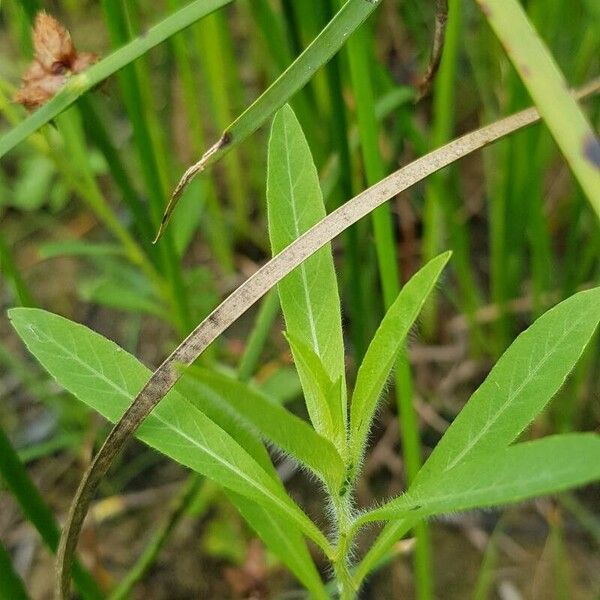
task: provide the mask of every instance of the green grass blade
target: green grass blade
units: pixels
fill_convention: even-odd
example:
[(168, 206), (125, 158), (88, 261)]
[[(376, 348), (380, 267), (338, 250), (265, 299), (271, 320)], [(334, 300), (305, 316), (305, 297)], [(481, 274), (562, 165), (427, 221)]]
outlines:
[(48, 123), (77, 100), (77, 98), (176, 33), (188, 27), (196, 21), (227, 4), (233, 0), (196, 0), (185, 7), (169, 16), (143, 34), (117, 50), (82, 73), (73, 77), (53, 99), (11, 130), (0, 139), (0, 158), (44, 125)]
[[(286, 106), (279, 111), (274, 119), (269, 144), (269, 162), (267, 184), (267, 203), (271, 244), (274, 256), (326, 216), (317, 173), (309, 148), (301, 128), (291, 108)], [(339, 296), (331, 248), (328, 243), (279, 283), (279, 294), (288, 332), (311, 349), (321, 361), (329, 380), (334, 381), (345, 377), (344, 353)], [(345, 395), (336, 411), (331, 412), (328, 405), (311, 393), (312, 388), (304, 377), (304, 368), (298, 371), (303, 385), (309, 414), (316, 429), (330, 439), (338, 438), (345, 425)], [(299, 363), (300, 357), (294, 357)]]
[(419, 520), (416, 516), (410, 515), (409, 516), (397, 519), (386, 524), (369, 549), (367, 553), (356, 568), (354, 578), (356, 586), (359, 587), (364, 580), (370, 573), (376, 569), (386, 554), (394, 544), (418, 524)]
[(35, 301), (32, 294), (24, 280), (13, 258), (12, 253), (2, 234), (0, 234), (0, 273), (6, 282), (12, 289), (14, 298), (13, 302), (21, 305), (30, 307), (35, 306)]
[(352, 398), (351, 411), (352, 460), (354, 465), (359, 465), (363, 456), (370, 427), (385, 383), (404, 345), (405, 338), (449, 259), (451, 253), (445, 253), (431, 261), (411, 278), (404, 286), (384, 317), (373, 339), (359, 368)]
[(585, 192), (592, 207), (600, 220), (600, 143), (583, 112), (570, 94), (564, 78), (553, 58), (529, 21), (520, 3), (516, 0), (477, 0), (481, 8), (514, 65), (579, 183)]
[(230, 125), (216, 144), (209, 149), (199, 161), (185, 172), (175, 191), (164, 215), (158, 237), (166, 225), (183, 190), (195, 175), (217, 161), (256, 130), (310, 80), (316, 70), (326, 63), (341, 47), (347, 38), (372, 12), (379, 4), (381, 0), (348, 0), (341, 9), (316, 38), (304, 51), (256, 101), (249, 107)]
[[(167, 186), (161, 174), (168, 170), (164, 154), (161, 150), (153, 133), (152, 125), (155, 119), (148, 109), (147, 93), (149, 85), (142, 85), (148, 77), (141, 60), (136, 63), (128, 65), (119, 72), (119, 81), (122, 95), (132, 127), (134, 140), (147, 195), (149, 199), (150, 215), (154, 224), (158, 223), (163, 209)], [(172, 235), (167, 235), (159, 247), (163, 271), (170, 285), (170, 300), (180, 332), (185, 334), (192, 328), (193, 320), (190, 312), (189, 303), (173, 241)], [(114, 47), (127, 43), (131, 35), (127, 9), (121, 0), (102, 0), (102, 6), (111, 40)]]
[(236, 417), (246, 423), (262, 437), (271, 442), (313, 471), (325, 482), (336, 488), (340, 484), (344, 469), (342, 461), (334, 446), (326, 439), (320, 436), (310, 425), (269, 398), (246, 384), (220, 373), (206, 369), (192, 368), (188, 371), (192, 377), (185, 376), (178, 385), (178, 390), (190, 389), (191, 393), (185, 396), (197, 398), (206, 394), (206, 388), (217, 393), (222, 403), (228, 405)]
[[(49, 372), (63, 387), (111, 421), (117, 422), (152, 373), (135, 358), (110, 341), (83, 326), (42, 310), (20, 308), (9, 311), (11, 322), (29, 349)], [(285, 492), (277, 481), (269, 474), (228, 434), (185, 399), (176, 391), (172, 391), (137, 431), (136, 435), (144, 442), (184, 465), (243, 495), (247, 496), (288, 518), (323, 549), (330, 547), (324, 536)]]
[(422, 518), (439, 514), (466, 510), (478, 507), (491, 507), (553, 493), (592, 482), (600, 479), (600, 436), (593, 434), (564, 434), (518, 444), (500, 452), (492, 451), (465, 461), (448, 471), (413, 487), (404, 495), (361, 517), (359, 521), (364, 522), (401, 518), (410, 513)]
[(11, 600), (28, 600), (29, 598), (23, 581), (13, 567), (10, 555), (2, 543), (0, 541), (0, 593), (2, 597)]
[(585, 349), (600, 321), (600, 288), (596, 288), (575, 295), (559, 304), (539, 318), (531, 327), (521, 334), (500, 359), (484, 382), (473, 395), (436, 447), (418, 476), (417, 481), (436, 479), (440, 473), (449, 470), (470, 456), (493, 450), (511, 443), (543, 408), (560, 388)]
[(267, 509), (254, 502), (230, 492), (228, 496), (235, 504), (242, 515), (256, 532), (265, 542), (270, 550), (275, 553), (303, 584), (315, 600), (330, 600), (313, 561), (302, 537), (295, 527), (290, 527), (289, 521), (279, 518)]
[(262, 302), (256, 318), (255, 323), (246, 343), (245, 349), (238, 366), (238, 379), (241, 381), (249, 381), (256, 368), (263, 350), (267, 341), (270, 330), (280, 309), (279, 298), (275, 290), (269, 292)]
[[(0, 474), (4, 482), (18, 503), (26, 518), (37, 530), (47, 547), (55, 554), (57, 548), (60, 534), (58, 526), (51, 511), (42, 498), (38, 490), (31, 480), (26, 470), (2, 428), (0, 428)], [(93, 577), (76, 562), (73, 567), (73, 576), (76, 586), (85, 600), (100, 600), (103, 596)]]

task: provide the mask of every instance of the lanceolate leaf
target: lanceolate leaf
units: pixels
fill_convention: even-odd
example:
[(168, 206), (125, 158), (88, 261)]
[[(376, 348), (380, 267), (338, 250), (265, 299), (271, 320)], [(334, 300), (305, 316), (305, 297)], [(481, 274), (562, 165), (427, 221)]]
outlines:
[(544, 407), (562, 385), (584, 350), (600, 321), (600, 287), (576, 294), (542, 315), (536, 322), (520, 335), (500, 359), (484, 382), (471, 398), (441, 440), (417, 477), (416, 482), (436, 477), (441, 473), (451, 469), (470, 456), (506, 446), (512, 442)]
[(422, 484), (413, 485), (406, 494), (363, 516), (361, 522), (393, 519), (412, 514), (423, 517), (449, 512), (466, 510), (477, 507), (486, 507), (515, 502), (585, 484), (600, 479), (600, 436), (593, 434), (567, 434), (519, 444), (500, 451), (486, 453), (464, 461), (452, 469)]
[[(577, 294), (544, 314), (525, 332), (521, 334), (496, 365), (484, 383), (475, 393), (447, 431), (418, 475), (410, 491), (426, 485), (437, 486), (441, 478), (452, 478), (462, 460), (484, 456), (483, 461), (492, 452), (513, 442), (560, 387), (586, 346), (600, 319), (600, 288)], [(414, 511), (408, 511), (400, 521), (394, 520), (387, 524), (357, 569), (357, 581), (361, 581), (375, 566), (391, 545), (413, 525), (419, 515)], [(547, 463), (551, 464), (552, 456), (546, 456)], [(489, 469), (493, 470), (497, 467), (493, 463)]]
[[(301, 128), (291, 108), (286, 105), (275, 116), (270, 137), (267, 188), (267, 200), (270, 236), (273, 254), (277, 254), (326, 216), (317, 172), (307, 143)], [(335, 381), (344, 375), (344, 350), (342, 334), (339, 295), (330, 245), (326, 244), (286, 277), (279, 285), (279, 294), (288, 332), (308, 346), (320, 359), (330, 380)], [(300, 375), (304, 390), (309, 414), (316, 430), (330, 437), (333, 433), (327, 425), (332, 421), (328, 406), (312, 393), (311, 387), (306, 381), (301, 370)]]
[(304, 541), (298, 530), (287, 522), (259, 504), (229, 491), (228, 496), (236, 505), (242, 515), (256, 532), (265, 542), (271, 551), (275, 553), (283, 561), (310, 592), (314, 600), (329, 600), (330, 596), (326, 592), (316, 568)]
[(355, 465), (359, 464), (361, 459), (368, 434), (378, 401), (386, 381), (408, 334), (429, 294), (450, 257), (450, 253), (445, 253), (432, 260), (411, 278), (403, 288), (383, 319), (366, 353), (358, 372), (351, 405), (352, 456)]
[(518, 0), (477, 0), (489, 23), (503, 45), (563, 154), (585, 193), (597, 216), (600, 220), (600, 143), (584, 113), (569, 93), (564, 77), (554, 59), (529, 21), (523, 8)]
[(188, 395), (193, 403), (200, 402), (202, 407), (205, 403), (200, 399), (212, 391), (217, 394), (221, 403), (229, 407), (233, 418), (241, 420), (251, 426), (263, 438), (270, 441), (316, 473), (323, 481), (334, 487), (338, 486), (343, 476), (344, 466), (341, 459), (333, 444), (314, 431), (310, 425), (261, 393), (246, 384), (214, 371), (191, 367), (190, 376), (184, 377), (177, 388), (183, 391), (182, 385), (191, 387)]
[(327, 411), (323, 410), (323, 419), (327, 419), (324, 428), (341, 452), (346, 445), (345, 426), (346, 419), (345, 412), (345, 403), (342, 396), (345, 392), (342, 388), (343, 381), (341, 375), (338, 380), (339, 386), (332, 382), (327, 373), (321, 360), (309, 346), (300, 339), (289, 332), (285, 332), (285, 336), (291, 348), (298, 374), (303, 386), (305, 395), (314, 399), (316, 405), (327, 407)]
[[(113, 422), (118, 420), (150, 375), (150, 371), (132, 356), (113, 343), (85, 327), (53, 314), (37, 309), (16, 308), (8, 312), (13, 325), (32, 353), (63, 387)], [(176, 391), (172, 391), (137, 431), (137, 437), (168, 456), (242, 495), (246, 496), (288, 518), (319, 545), (329, 546), (324, 536), (286, 494), (276, 480), (263, 469), (233, 438), (187, 401)]]
[(318, 69), (329, 61), (351, 35), (379, 5), (381, 0), (348, 0), (313, 41), (273, 83), (270, 87), (257, 98), (223, 133), (218, 142), (208, 149), (198, 162), (190, 167), (183, 175), (174, 192), (164, 215), (159, 235), (168, 221), (180, 196), (193, 177), (217, 161), (261, 126), (298, 91), (307, 83)]

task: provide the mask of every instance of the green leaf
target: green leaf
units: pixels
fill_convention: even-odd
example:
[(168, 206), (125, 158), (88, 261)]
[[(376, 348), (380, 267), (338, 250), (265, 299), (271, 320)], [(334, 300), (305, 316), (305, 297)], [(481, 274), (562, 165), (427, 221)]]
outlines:
[(570, 94), (564, 77), (551, 54), (530, 22), (521, 4), (516, 0), (477, 0), (489, 23), (503, 45), (554, 138), (597, 215), (600, 219), (600, 143), (585, 115), (574, 98)]
[[(264, 508), (259, 504), (229, 490), (227, 495), (249, 524), (263, 540), (269, 549), (281, 559), (316, 598), (325, 598), (320, 578), (299, 529), (282, 516)], [(228, 399), (215, 389), (211, 389), (194, 378), (197, 373), (196, 367), (191, 367), (177, 384), (176, 389), (195, 406), (223, 429), (245, 449), (269, 475), (270, 473), (281, 486), (277, 473), (263, 444), (246, 423), (229, 408)]]
[(38, 252), (42, 258), (46, 259), (65, 256), (86, 256), (90, 257), (105, 256), (123, 256), (123, 248), (117, 244), (111, 243), (95, 243), (85, 240), (74, 239), (62, 241), (50, 242), (39, 245)]
[(329, 596), (325, 589), (304, 541), (297, 529), (257, 503), (250, 501), (229, 491), (228, 496), (237, 507), (242, 515), (261, 538), (272, 552), (278, 556), (311, 593), (315, 600), (329, 600)]
[(101, 305), (120, 310), (136, 313), (143, 313), (153, 315), (163, 319), (167, 318), (166, 311), (154, 297), (153, 290), (142, 290), (138, 288), (124, 286), (118, 280), (107, 277), (101, 277), (81, 284), (80, 289), (81, 297), (87, 302)]
[(291, 348), (297, 370), (304, 389), (305, 396), (312, 398), (317, 406), (326, 406), (328, 410), (324, 412), (323, 417), (328, 419), (323, 428), (329, 432), (330, 437), (340, 451), (344, 449), (346, 443), (345, 434), (345, 418), (341, 408), (345, 405), (343, 398), (342, 379), (339, 378), (337, 384), (331, 381), (321, 360), (307, 344), (289, 332), (285, 332), (284, 334)]
[(185, 394), (204, 411), (205, 403), (203, 399), (212, 392), (217, 394), (222, 406), (229, 406), (232, 419), (240, 420), (255, 429), (260, 436), (273, 443), (313, 471), (325, 482), (335, 488), (341, 483), (344, 467), (342, 460), (334, 446), (327, 440), (314, 431), (307, 423), (255, 389), (244, 383), (220, 373), (206, 369), (191, 367), (187, 372), (191, 376), (185, 376), (177, 386), (181, 391), (188, 390)]
[[(317, 172), (307, 143), (299, 123), (290, 107), (286, 105), (275, 116), (270, 136), (267, 187), (267, 200), (270, 236), (273, 254), (278, 253), (325, 216), (325, 212)], [(290, 334), (308, 346), (319, 357), (330, 380), (344, 379), (344, 351), (338, 290), (330, 244), (327, 244), (281, 281), (278, 288), (287, 329)], [(331, 429), (329, 423), (339, 427), (339, 415), (345, 414), (345, 406), (341, 406), (332, 416), (328, 406), (312, 393), (312, 389), (300, 369), (299, 373), (304, 390), (309, 415), (317, 431), (330, 438), (339, 432)]]
[[(325, 550), (330, 546), (324, 536), (285, 492), (279, 483), (260, 466), (232, 437), (186, 400), (176, 390), (172, 390), (137, 430), (136, 436), (149, 445), (184, 465), (253, 500), (287, 518)], [(16, 308), (9, 311), (12, 324), (35, 357), (63, 387), (111, 421), (116, 423), (152, 373), (135, 358), (110, 341), (85, 327), (53, 314), (37, 309)]]
[(50, 101), (5, 134), (0, 140), (0, 158), (44, 125), (49, 122), (75, 102), (80, 96), (176, 33), (184, 29), (203, 17), (229, 3), (233, 0), (195, 0), (167, 17), (141, 35), (112, 53), (82, 73), (71, 78), (64, 87)]
[(573, 295), (547, 312), (517, 338), (501, 358), (446, 432), (419, 473), (415, 483), (431, 478), (451, 469), (473, 454), (496, 450), (510, 444), (538, 414), (560, 388), (583, 352), (600, 321), (600, 287)]
[(218, 142), (210, 148), (198, 162), (187, 170), (182, 177), (166, 209), (161, 229), (167, 224), (180, 196), (182, 191), (194, 176), (219, 160), (226, 154), (247, 138), (262, 125), (280, 108), (296, 94), (311, 78), (318, 69), (328, 62), (343, 45), (348, 38), (380, 4), (381, 0), (348, 0), (317, 36), (282, 74), (239, 116), (227, 128)]
[(0, 540), (0, 587), (4, 598), (15, 600), (29, 600), (29, 596), (25, 588), (24, 582), (15, 570), (12, 564), (11, 557)]
[(547, 437), (536, 441), (521, 443), (504, 450), (478, 455), (462, 462), (452, 469), (422, 483), (412, 486), (406, 494), (361, 517), (360, 522), (395, 519), (409, 514), (423, 517), (481, 507), (487, 507), (516, 502), (586, 484), (600, 479), (600, 436), (593, 434), (567, 434)]
[(447, 252), (433, 259), (413, 276), (402, 289), (384, 317), (371, 343), (359, 368), (352, 398), (351, 411), (352, 458), (354, 466), (360, 464), (368, 435), (378, 402), (386, 381), (401, 349), (408, 333), (450, 257), (451, 253)]

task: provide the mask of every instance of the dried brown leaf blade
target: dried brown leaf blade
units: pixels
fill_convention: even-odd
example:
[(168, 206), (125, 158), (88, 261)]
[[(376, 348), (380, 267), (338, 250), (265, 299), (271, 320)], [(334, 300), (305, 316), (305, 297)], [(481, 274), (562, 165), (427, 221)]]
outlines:
[(66, 83), (71, 76), (82, 72), (96, 61), (97, 57), (91, 53), (78, 53), (72, 41), (69, 31), (56, 19), (44, 11), (37, 13), (33, 29), (32, 37), (34, 49), (34, 59), (22, 76), (22, 85), (14, 97), (14, 101), (24, 106), (29, 110), (35, 110), (52, 98)]

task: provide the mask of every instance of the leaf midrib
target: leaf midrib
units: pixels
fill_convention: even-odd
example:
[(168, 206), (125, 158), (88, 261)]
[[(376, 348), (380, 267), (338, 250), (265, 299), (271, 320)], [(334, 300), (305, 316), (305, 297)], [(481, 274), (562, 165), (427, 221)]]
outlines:
[(449, 462), (444, 470), (445, 473), (450, 470), (460, 462), (477, 444), (493, 425), (504, 413), (515, 399), (530, 382), (537, 373), (546, 363), (562, 343), (565, 338), (580, 324), (583, 319), (580, 315), (579, 319), (575, 320), (570, 328), (564, 330), (562, 335), (540, 362), (536, 366), (526, 377), (516, 389), (501, 406), (495, 414), (479, 431), (453, 460)]
[[(153, 411), (152, 416), (165, 426), (204, 452), (216, 461), (241, 478), (252, 487), (268, 497), (287, 514), (293, 518), (296, 522), (300, 522), (302, 529), (306, 530), (307, 523), (301, 523), (301, 518), (275, 494), (267, 487), (262, 488), (242, 471), (237, 470), (231, 463), (226, 462), (223, 458), (212, 452), (169, 422), (164, 420), (159, 414)], [(77, 363), (106, 383), (118, 393), (130, 401), (132, 398), (128, 390), (125, 390), (114, 382), (106, 377), (103, 372), (97, 371), (89, 365), (81, 360), (78, 355), (73, 353), (69, 348), (61, 344), (55, 339), (48, 336), (43, 330), (37, 329), (35, 334), (44, 336), (47, 341), (57, 346), (62, 350)], [(260, 465), (257, 464), (257, 468), (261, 469)], [(94, 354), (98, 357), (94, 349)], [(314, 539), (314, 535), (310, 536)]]
[[(298, 217), (296, 208), (295, 187), (292, 181), (291, 172), (290, 154), (288, 140), (288, 126), (285, 118), (283, 118), (283, 128), (285, 148), (286, 166), (286, 173), (288, 181), (290, 193), (290, 202), (293, 218), (293, 223), (296, 239), (300, 237), (301, 233), (298, 224)], [(316, 323), (310, 298), (305, 262), (300, 265), (303, 293), (305, 301), (311, 336), (315, 353), (322, 358), (316, 327)]]

